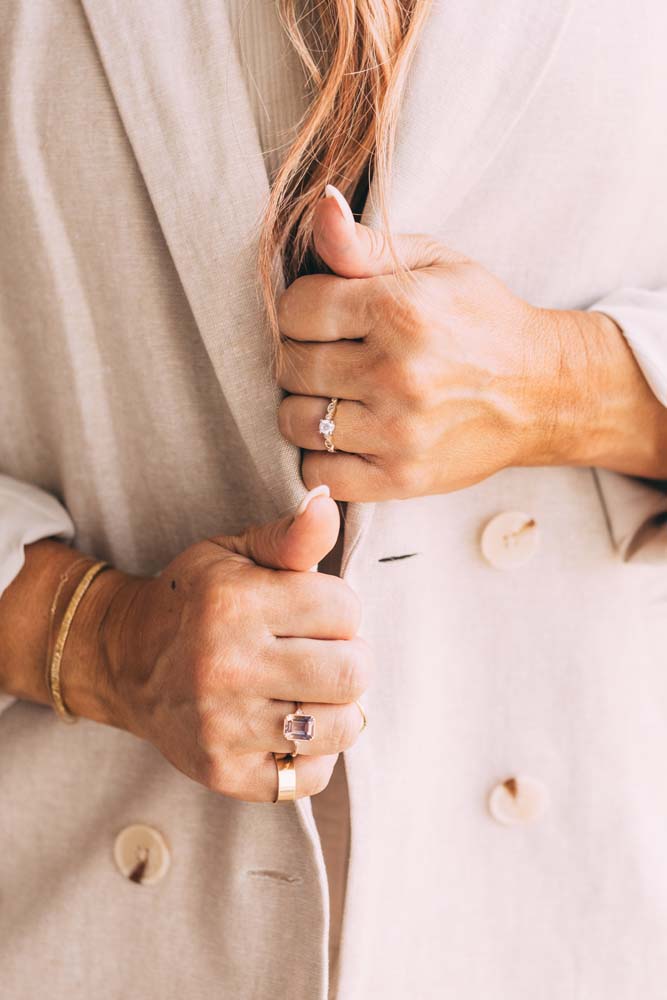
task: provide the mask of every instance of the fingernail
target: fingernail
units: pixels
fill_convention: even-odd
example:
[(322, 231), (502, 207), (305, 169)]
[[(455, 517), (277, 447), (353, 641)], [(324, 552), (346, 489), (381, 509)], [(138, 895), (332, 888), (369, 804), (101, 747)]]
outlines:
[(355, 220), (352, 211), (347, 201), (341, 192), (333, 185), (328, 184), (325, 187), (325, 198), (333, 198), (337, 204), (346, 222), (355, 225)]
[(310, 503), (313, 498), (319, 496), (330, 496), (330, 489), (326, 484), (322, 484), (308, 492), (297, 509), (295, 516), (296, 518), (304, 514)]

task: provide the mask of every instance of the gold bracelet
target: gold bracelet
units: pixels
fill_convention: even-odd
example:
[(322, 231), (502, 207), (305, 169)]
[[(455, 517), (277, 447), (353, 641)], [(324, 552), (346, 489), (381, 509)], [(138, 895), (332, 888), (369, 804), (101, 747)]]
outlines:
[(95, 577), (102, 571), (110, 566), (108, 562), (100, 561), (93, 564), (86, 572), (77, 586), (66, 609), (58, 631), (48, 671), (48, 686), (54, 709), (60, 718), (65, 722), (72, 723), (76, 721), (76, 717), (67, 708), (62, 697), (60, 679), (60, 668), (65, 645), (75, 613), (83, 596)]
[(48, 688), (48, 683), (54, 623), (57, 608), (61, 593), (65, 585), (77, 568), (84, 564), (90, 566), (96, 561), (85, 555), (68, 566), (64, 573), (62, 573), (59, 579), (59, 583), (50, 606), (45, 669), (46, 682)]

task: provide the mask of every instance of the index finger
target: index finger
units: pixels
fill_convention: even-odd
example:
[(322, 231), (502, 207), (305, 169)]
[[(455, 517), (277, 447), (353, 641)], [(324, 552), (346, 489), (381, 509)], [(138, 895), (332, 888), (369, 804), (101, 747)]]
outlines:
[(361, 603), (355, 592), (341, 579), (332, 575), (314, 572), (267, 571), (266, 588), (263, 595), (266, 626), (275, 637), (298, 637), (329, 640), (354, 638), (360, 626), (361, 616)]
[(373, 279), (342, 278), (332, 274), (314, 274), (300, 277), (293, 282), (279, 298), (277, 308), (279, 329), (283, 337), (301, 341), (334, 341), (344, 339), (361, 339), (373, 331), (373, 322), (370, 307), (375, 288)]

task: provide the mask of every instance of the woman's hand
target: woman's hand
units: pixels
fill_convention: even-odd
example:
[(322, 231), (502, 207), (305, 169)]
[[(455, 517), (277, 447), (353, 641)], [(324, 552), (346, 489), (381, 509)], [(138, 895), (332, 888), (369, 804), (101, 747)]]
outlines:
[[(283, 720), (298, 700), (317, 721), (313, 740), (301, 743), (295, 764), (298, 797), (319, 793), (328, 784), (338, 752), (354, 744), (363, 721), (355, 701), (367, 687), (371, 665), (368, 646), (356, 635), (360, 618), (359, 601), (347, 584), (335, 577), (306, 571), (332, 548), (339, 532), (338, 506), (326, 496), (315, 496), (301, 515), (248, 531), (241, 537), (219, 537), (195, 544), (172, 561), (156, 579), (127, 578), (119, 587), (117, 571), (103, 573), (89, 591), (97, 597), (75, 616), (62, 667), (63, 696), (71, 711), (121, 727), (154, 744), (175, 767), (212, 790), (247, 801), (272, 801), (276, 795), (277, 773), (272, 752), (291, 753), (294, 744), (283, 737)], [(101, 616), (104, 620), (103, 635), (105, 681), (91, 694), (91, 663), (77, 653), (77, 646)], [(104, 585), (114, 590), (110, 602), (105, 599)]]
[[(280, 298), (278, 313), (282, 340), (278, 373), (279, 384), (290, 393), (279, 407), (279, 426), (285, 438), (304, 449), (303, 476), (308, 487), (325, 482), (338, 500), (373, 501), (447, 492), (471, 485), (508, 466), (562, 464), (605, 465), (625, 472), (659, 477), (665, 467), (666, 413), (650, 391), (618, 327), (602, 313), (538, 309), (519, 298), (481, 265), (424, 236), (396, 236), (395, 247), (408, 272), (395, 274), (389, 249), (378, 233), (355, 223), (346, 201), (335, 190), (319, 203), (315, 221), (315, 249), (334, 273), (299, 277)], [(337, 454), (327, 453), (317, 427), (331, 397), (339, 397), (333, 438)]]

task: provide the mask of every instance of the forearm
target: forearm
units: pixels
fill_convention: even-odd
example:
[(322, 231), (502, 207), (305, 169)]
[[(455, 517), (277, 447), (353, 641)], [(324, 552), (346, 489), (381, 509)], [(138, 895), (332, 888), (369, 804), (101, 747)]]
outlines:
[(549, 319), (560, 340), (560, 366), (554, 380), (555, 390), (554, 419), (544, 458), (545, 464), (582, 465), (605, 468), (621, 473), (658, 480), (667, 478), (667, 410), (655, 396), (641, 371), (630, 348), (616, 323), (602, 312), (549, 311)]
[[(0, 598), (0, 690), (22, 699), (42, 704), (50, 703), (47, 681), (47, 658), (49, 654), (49, 636), (51, 627), (51, 648), (64, 611), (86, 569), (94, 560), (52, 539), (45, 539), (25, 547), (25, 565)], [(112, 600), (131, 577), (114, 569), (107, 569), (92, 581), (77, 609), (66, 642), (61, 669), (62, 692), (66, 704), (73, 713), (101, 721), (111, 721), (110, 690), (108, 680), (105, 625)], [(67, 576), (60, 591), (51, 626), (51, 608), (63, 576)]]

